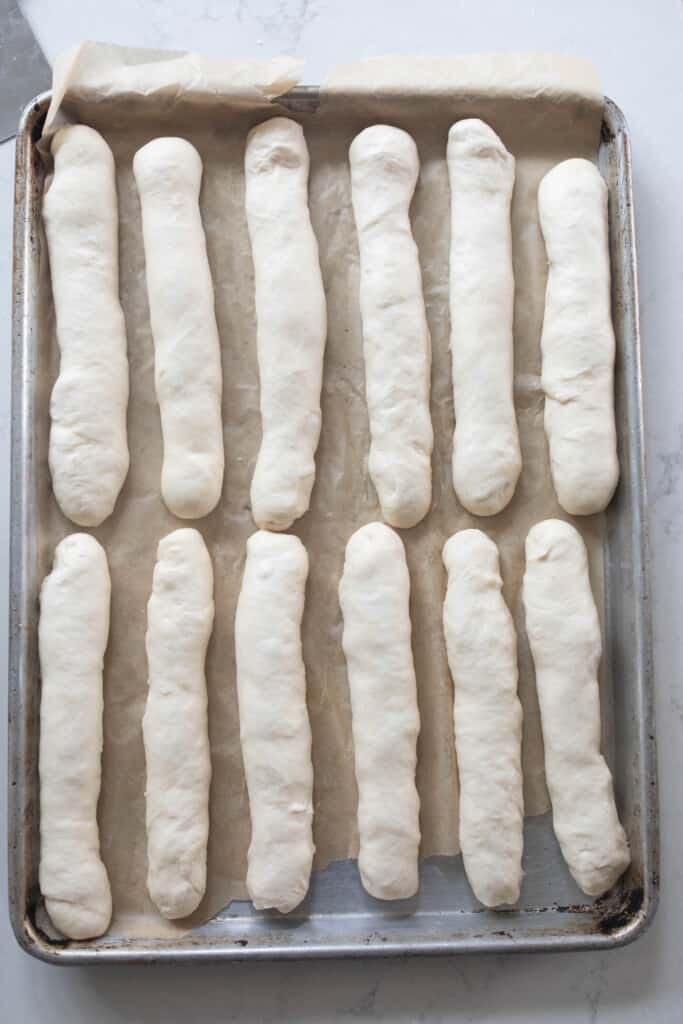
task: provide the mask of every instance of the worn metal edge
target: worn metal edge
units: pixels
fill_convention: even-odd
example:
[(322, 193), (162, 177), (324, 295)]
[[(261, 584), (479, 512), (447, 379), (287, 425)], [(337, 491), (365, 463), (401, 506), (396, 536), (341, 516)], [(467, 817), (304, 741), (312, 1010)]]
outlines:
[(619, 165), (623, 181), (622, 189), (616, 189), (620, 207), (620, 221), (626, 228), (628, 250), (625, 289), (631, 300), (629, 312), (632, 341), (632, 359), (637, 371), (626, 377), (631, 418), (633, 454), (632, 462), (638, 469), (632, 476), (632, 500), (636, 513), (634, 520), (634, 579), (639, 609), (636, 617), (640, 700), (639, 741), (642, 769), (640, 781), (640, 800), (645, 813), (650, 813), (650, 820), (644, 829), (642, 904), (628, 925), (616, 932), (620, 938), (615, 945), (625, 945), (640, 937), (653, 921), (659, 902), (660, 872), (659, 800), (655, 716), (652, 608), (649, 572), (650, 554), (642, 377), (642, 348), (641, 344), (637, 263), (637, 244), (633, 195), (631, 146), (627, 121), (621, 108), (609, 97), (605, 97), (603, 122), (612, 133), (620, 153)]
[(416, 956), (443, 956), (510, 953), (575, 952), (594, 950), (605, 951), (630, 944), (644, 933), (652, 917), (643, 911), (625, 927), (609, 934), (587, 933), (581, 936), (566, 937), (562, 935), (517, 939), (512, 935), (496, 937), (478, 936), (462, 940), (433, 940), (415, 945), (414, 939), (409, 942), (385, 941), (375, 938), (361, 944), (337, 942), (319, 946), (307, 942), (284, 947), (251, 946), (245, 947), (235, 943), (183, 946), (167, 948), (146, 945), (81, 950), (75, 943), (46, 944), (28, 920), (21, 946), (29, 954), (46, 963), (62, 966), (83, 966), (95, 963), (191, 963), (260, 961), (346, 958), (361, 959), (376, 957), (406, 958)]
[[(30, 536), (30, 505), (28, 501), (31, 436), (32, 397), (29, 389), (24, 387), (27, 359), (33, 329), (29, 299), (37, 282), (37, 267), (30, 257), (31, 237), (31, 196), (28, 171), (34, 126), (46, 112), (50, 95), (47, 91), (34, 98), (22, 112), (16, 139), (13, 248), (12, 308), (11, 429), (9, 629), (8, 646), (8, 844), (9, 906), (12, 929), (21, 947), (31, 952), (25, 917), (25, 866), (28, 839), (25, 833), (26, 791), (21, 778), (26, 766), (27, 720), (25, 709), (25, 668), (27, 645), (24, 625), (30, 615), (29, 598), (24, 589), (27, 565), (26, 538)], [(20, 876), (22, 881), (21, 892), (17, 880)]]

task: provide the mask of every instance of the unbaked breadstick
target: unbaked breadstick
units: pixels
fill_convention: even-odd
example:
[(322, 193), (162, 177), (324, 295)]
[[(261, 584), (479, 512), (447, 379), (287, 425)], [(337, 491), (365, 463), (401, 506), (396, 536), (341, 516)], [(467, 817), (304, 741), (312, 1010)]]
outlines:
[(444, 546), (443, 558), (448, 574), (448, 587), (442, 614), (449, 664), (454, 686), (454, 728), (460, 790), (459, 831), (465, 869), (475, 896), (489, 908), (518, 901), (522, 876), (523, 824), (523, 785), (521, 765), (522, 708), (517, 693), (516, 636), (512, 618), (503, 598), (497, 544), (478, 530), (470, 529), (454, 534)]
[(252, 513), (258, 527), (283, 531), (308, 510), (315, 473), (315, 456), (321, 428), (320, 398), (326, 330), (326, 306), (316, 240), (311, 224), (308, 205), (309, 155), (301, 126), (288, 118), (276, 117), (256, 126), (248, 135), (245, 158), (246, 212), (254, 266), (262, 439), (251, 486)]
[(248, 854), (247, 889), (255, 907), (290, 912), (303, 900), (308, 890), (314, 849), (312, 837), (313, 793), (313, 772), (311, 756), (311, 734), (306, 704), (306, 682), (301, 643), (301, 624), (308, 567), (307, 552), (298, 537), (258, 531), (247, 541), (247, 557), (235, 619), (235, 640), (241, 745), (248, 791), (252, 833)]
[(148, 870), (147, 885), (150, 896), (163, 916), (172, 919), (188, 916), (198, 906), (205, 892), (211, 768), (208, 731), (205, 658), (214, 618), (212, 562), (202, 537), (195, 529), (176, 530), (160, 540), (149, 602), (146, 640), (149, 691), (142, 723), (146, 765), (146, 809)]
[(455, 416), (453, 459), (453, 482), (458, 499), (470, 513), (487, 516), (499, 513), (511, 501), (521, 469), (521, 457), (513, 399), (513, 313), (514, 295), (510, 211), (515, 175), (515, 160), (492, 129), (481, 120), (469, 119), (456, 122), (449, 131), (447, 157), (451, 197), (450, 295), (452, 369)]
[(99, 543), (88, 534), (72, 534), (57, 544), (52, 571), (43, 582), (40, 598), (39, 645), (42, 686), (41, 690), (39, 768), (40, 780), (40, 887), (52, 922), (65, 936), (77, 940), (99, 936), (108, 929), (112, 908), (109, 879), (101, 858), (97, 811), (100, 788), (103, 735), (103, 659), (108, 640), (111, 587), (106, 555)]
[(553, 811), (554, 829), (571, 874), (584, 892), (595, 897), (610, 889), (631, 861), (627, 841), (616, 811), (611, 774), (600, 751), (600, 712), (598, 673), (601, 650), (600, 624), (590, 585), (586, 550), (580, 535), (569, 523), (550, 519), (533, 526), (526, 539), (526, 566), (523, 589), (527, 631), (535, 667), (545, 753), (545, 769)]
[(577, 515), (598, 513), (607, 506), (617, 485), (619, 473), (614, 407), (614, 375), (615, 341), (611, 318), (610, 276), (607, 207), (607, 187), (596, 167), (585, 159), (570, 159), (555, 166), (542, 180), (538, 193), (539, 216), (548, 258), (548, 277), (542, 336), (542, 386), (545, 393), (545, 428), (548, 439), (552, 476), (558, 499), (565, 511)]
[(431, 458), (433, 435), (429, 406), (431, 353), (417, 249), (411, 230), (409, 211), (419, 172), (418, 148), (409, 134), (395, 127), (376, 125), (365, 129), (355, 138), (349, 150), (353, 207), (360, 253), (360, 297), (366, 389), (371, 437), (368, 470), (377, 492), (384, 519), (392, 526), (406, 528), (416, 525), (426, 514), (431, 502)]
[(136, 152), (133, 165), (141, 206), (148, 296), (154, 348), (156, 392), (160, 410), (164, 449), (161, 483), (162, 496), (169, 510), (178, 517), (194, 519), (207, 515), (216, 506), (221, 493), (224, 469), (224, 455), (221, 410), (222, 378), (220, 347), (214, 304), (214, 294), (198, 200), (202, 175), (202, 160), (193, 145), (181, 138), (156, 138)]
[(339, 593), (344, 622), (342, 642), (347, 664), (351, 701), (355, 766), (358, 791), (359, 868), (364, 889), (377, 899), (401, 899), (413, 896), (418, 889), (419, 799), (415, 781), (417, 737), (420, 725), (412, 650), (409, 605), (410, 582), (402, 541), (392, 529), (380, 523), (372, 523), (354, 532), (347, 545)]
[(47, 239), (60, 359), (59, 374), (51, 395), (50, 416), (49, 463), (55, 497), (63, 513), (79, 526), (98, 526), (111, 514), (129, 468), (126, 421), (129, 388), (125, 322), (119, 298), (118, 213), (114, 159), (108, 145), (96, 131), (83, 125), (62, 127), (52, 139), (51, 148), (55, 173), (43, 200), (43, 218)]

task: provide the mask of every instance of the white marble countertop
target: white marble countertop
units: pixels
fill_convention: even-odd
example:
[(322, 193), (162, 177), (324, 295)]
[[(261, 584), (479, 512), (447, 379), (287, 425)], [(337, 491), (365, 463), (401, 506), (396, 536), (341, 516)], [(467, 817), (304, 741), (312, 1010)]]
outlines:
[[(336, 62), (379, 53), (446, 53), (488, 50), (543, 50), (573, 53), (592, 59), (602, 75), (605, 90), (624, 110), (632, 132), (639, 256), (651, 535), (662, 835), (662, 901), (652, 929), (633, 946), (610, 953), (480, 957), (404, 961), (326, 962), (189, 967), (56, 968), (41, 964), (19, 950), (8, 926), (5, 885), (0, 886), (0, 1018), (14, 1024), (62, 1024), (245, 1021), (403, 1021), (606, 1022), (672, 1024), (682, 1018), (683, 889), (680, 852), (683, 842), (679, 781), (683, 775), (683, 691), (678, 620), (683, 602), (683, 408), (680, 397), (683, 374), (682, 320), (683, 214), (681, 115), (683, 111), (683, 3), (679, 0), (574, 0), (570, 3), (497, 0), (344, 0), (116, 0), (95, 3), (82, 0), (26, 0), (21, 4), (50, 62), (61, 49), (83, 38), (233, 56), (295, 54), (307, 58), (305, 81), (317, 82)], [(8, 508), (11, 216), (14, 146), (0, 145), (0, 310), (6, 340), (0, 348), (0, 490), (3, 510)], [(7, 512), (0, 519), (0, 621), (7, 621)], [(0, 821), (4, 822), (6, 744), (3, 736), (0, 758)], [(6, 877), (6, 843), (0, 842), (0, 877)], [(4, 629), (0, 658), (7, 658)]]

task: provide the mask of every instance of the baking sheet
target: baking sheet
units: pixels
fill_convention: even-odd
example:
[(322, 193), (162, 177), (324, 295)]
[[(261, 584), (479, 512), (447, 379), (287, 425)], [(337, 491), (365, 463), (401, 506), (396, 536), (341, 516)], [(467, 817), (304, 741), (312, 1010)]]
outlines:
[[(156, 90), (149, 88), (149, 60), (118, 50), (124, 72), (116, 89), (116, 49), (101, 51), (107, 71), (98, 90), (98, 47), (87, 49), (88, 90), (81, 89), (78, 60), (66, 63), (66, 78), (56, 82), (49, 123), (74, 117), (102, 130), (116, 155), (120, 214), (121, 295), (127, 322), (131, 379), (129, 422), (131, 470), (112, 518), (95, 532), (107, 550), (113, 582), (111, 638), (105, 666), (105, 741), (100, 819), (103, 854), (111, 879), (115, 911), (112, 932), (157, 936), (198, 924), (244, 892), (249, 823), (238, 736), (232, 625), (247, 537), (254, 529), (249, 510), (249, 486), (260, 436), (252, 268), (243, 205), (243, 159), (246, 130), (264, 117), (263, 98), (270, 91), (263, 70), (253, 104), (241, 87), (234, 92), (189, 88), (184, 59), (174, 55), (165, 76), (163, 58), (154, 57)], [(454, 530), (475, 524), (499, 542), (506, 596), (519, 630), (520, 693), (524, 707), (525, 804), (528, 814), (547, 809), (537, 704), (519, 594), (525, 533), (532, 522), (560, 512), (550, 485), (539, 382), (539, 343), (545, 281), (545, 256), (536, 215), (536, 187), (552, 164), (571, 155), (596, 158), (603, 101), (591, 72), (581, 63), (563, 62), (567, 74), (554, 77), (533, 57), (456, 59), (440, 67), (383, 62), (344, 70), (330, 80), (316, 114), (301, 115), (311, 154), (310, 203), (328, 301), (329, 331), (323, 385), (323, 424), (311, 510), (294, 528), (308, 548), (311, 564), (303, 632), (314, 755), (316, 867), (355, 855), (357, 844), (350, 719), (337, 592), (346, 541), (355, 528), (379, 516), (377, 502), (366, 472), (368, 441), (358, 305), (358, 259), (349, 192), (347, 151), (354, 134), (380, 118), (408, 129), (416, 139), (423, 166), (411, 213), (420, 255), (433, 349), (432, 412), (435, 434), (433, 511), (415, 530), (402, 531), (411, 572), (411, 610), (421, 718), (418, 781), (422, 804), (423, 857), (457, 852), (457, 787), (451, 723), (451, 691), (441, 627), (441, 604), (446, 583), (439, 551)], [(160, 498), (161, 435), (153, 385), (153, 353), (147, 305), (138, 202), (132, 174), (132, 155), (150, 138), (163, 133), (183, 134), (199, 148), (205, 168), (201, 205), (214, 284), (223, 358), (226, 477), (221, 507), (198, 524), (212, 553), (216, 584), (216, 622), (207, 662), (213, 774), (207, 896), (194, 916), (176, 927), (161, 921), (145, 889), (144, 758), (140, 725), (146, 694), (144, 643), (147, 603), (158, 539), (181, 523), (168, 513)], [(503, 514), (485, 521), (465, 514), (453, 495), (450, 463), (453, 417), (448, 346), (448, 188), (445, 153), (447, 129), (457, 117), (484, 115), (518, 159), (513, 218), (515, 278), (515, 395), (525, 467), (515, 497)], [(57, 540), (73, 529), (50, 499), (47, 464), (41, 465), (42, 553), (46, 572)], [(589, 545), (593, 585), (600, 596), (602, 518), (576, 522)], [(52, 383), (59, 367), (48, 284), (42, 319), (49, 338)], [(410, 76), (411, 103), (398, 101), (395, 85)], [(271, 91), (283, 81), (280, 67), (273, 69)], [(533, 92), (535, 66), (544, 85)], [(145, 103), (131, 109), (131, 98), (145, 95)], [(129, 68), (146, 68), (139, 81)]]

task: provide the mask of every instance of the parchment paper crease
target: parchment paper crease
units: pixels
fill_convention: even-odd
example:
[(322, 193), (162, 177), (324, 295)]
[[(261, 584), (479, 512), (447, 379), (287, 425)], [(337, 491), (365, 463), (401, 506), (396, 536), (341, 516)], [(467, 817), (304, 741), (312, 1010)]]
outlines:
[[(446, 583), (440, 551), (449, 534), (468, 525), (485, 529), (500, 545), (505, 592), (518, 629), (521, 697), (524, 705), (525, 810), (532, 815), (548, 809), (537, 704), (520, 598), (524, 538), (531, 524), (549, 515), (561, 515), (550, 482), (539, 382), (539, 343), (547, 268), (535, 205), (539, 179), (554, 163), (571, 155), (596, 159), (603, 101), (593, 70), (578, 60), (534, 55), (486, 55), (450, 59), (384, 58), (338, 69), (329, 80), (316, 113), (293, 115), (304, 124), (311, 157), (310, 201), (328, 302), (329, 330), (323, 384), (323, 423), (311, 510), (294, 528), (308, 549), (311, 565), (303, 632), (314, 755), (316, 868), (357, 853), (349, 703), (337, 592), (346, 542), (355, 528), (380, 516), (367, 471), (368, 434), (358, 299), (358, 253), (349, 195), (348, 147), (356, 132), (381, 118), (411, 131), (418, 145), (422, 171), (410, 214), (420, 254), (433, 352), (431, 407), (435, 434), (432, 511), (420, 526), (402, 533), (411, 572), (411, 610), (421, 718), (418, 781), (421, 798), (422, 856), (457, 853), (457, 786), (452, 729), (452, 696), (441, 625), (441, 606)], [(146, 893), (142, 716), (146, 695), (145, 614), (158, 540), (181, 523), (167, 511), (160, 497), (161, 435), (153, 381), (153, 361), (138, 200), (131, 169), (135, 150), (158, 134), (181, 134), (194, 142), (205, 161), (201, 205), (213, 278), (224, 373), (223, 415), (227, 464), (223, 498), (216, 512), (198, 523), (212, 554), (215, 576), (216, 620), (207, 663), (212, 760), (211, 823), (207, 896), (193, 918), (176, 926), (183, 929), (207, 919), (244, 891), (250, 825), (239, 743), (232, 624), (248, 536), (254, 529), (249, 506), (249, 486), (260, 437), (252, 265), (244, 212), (243, 156), (247, 128), (281, 109), (264, 107), (297, 80), (293, 61), (208, 61), (201, 57), (84, 44), (57, 62), (48, 133), (62, 120), (82, 120), (104, 133), (116, 156), (120, 222), (120, 283), (128, 333), (131, 391), (128, 412), (131, 469), (112, 517), (95, 533), (107, 549), (113, 583), (111, 633), (105, 668), (105, 736), (100, 817), (103, 855), (112, 884), (115, 913), (112, 929), (159, 937), (176, 927), (161, 921)], [(445, 153), (448, 127), (464, 115), (488, 119), (518, 161), (512, 213), (515, 279), (515, 397), (525, 466), (514, 499), (502, 515), (479, 521), (462, 510), (453, 493), (451, 471), (453, 412), (450, 376), (448, 290), (449, 197)], [(42, 556), (47, 573), (56, 541), (75, 528), (62, 517), (51, 495), (46, 457), (42, 469)], [(601, 518), (577, 522), (589, 545), (594, 588), (602, 595)], [(44, 357), (56, 376), (58, 358), (47, 270), (43, 267)], [(43, 446), (46, 455), (48, 426), (46, 392)]]

